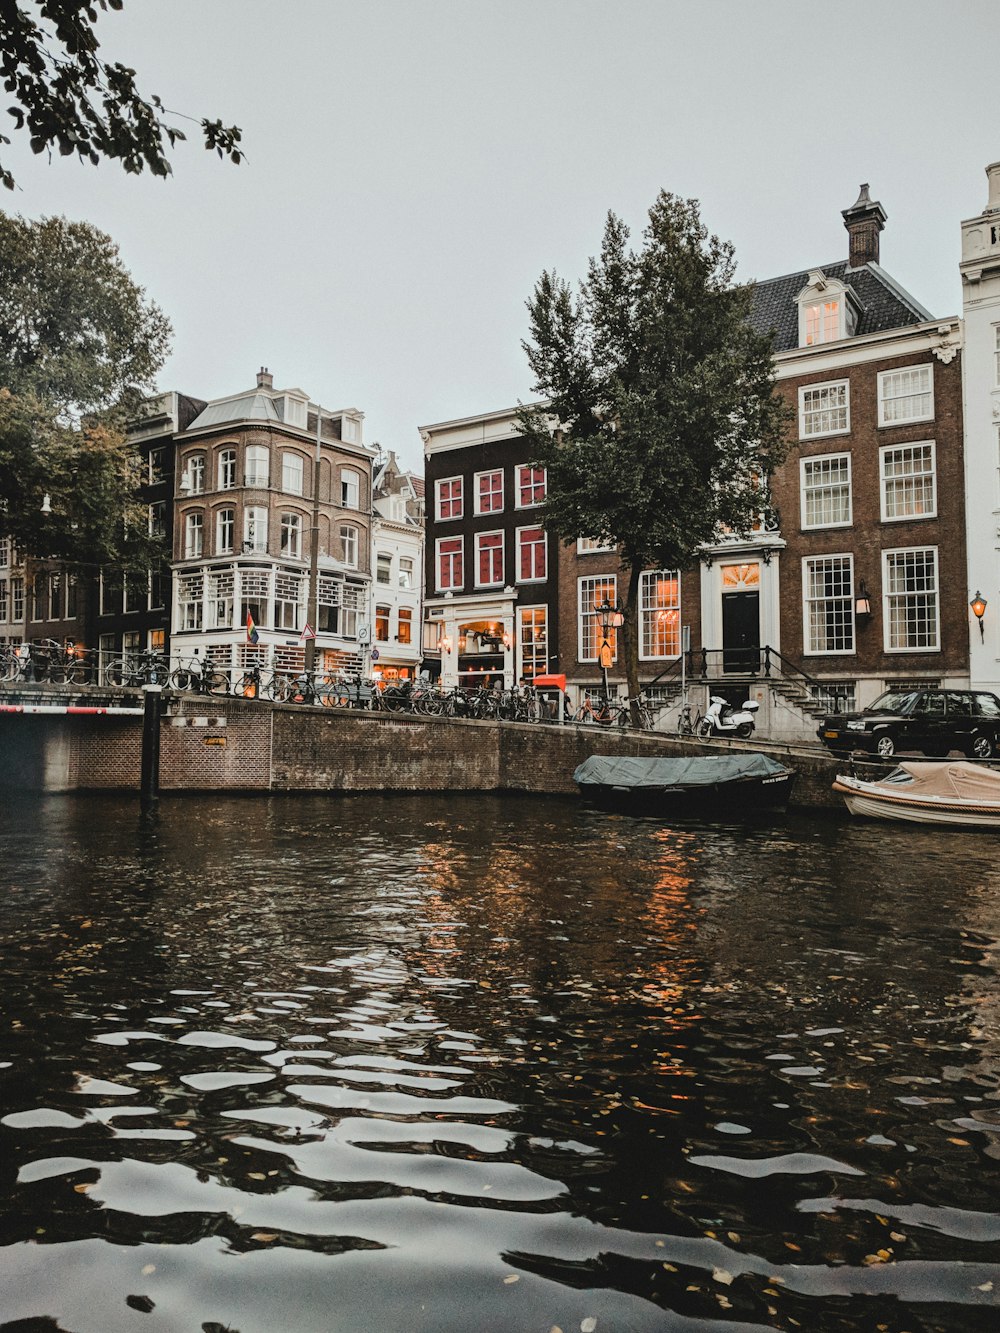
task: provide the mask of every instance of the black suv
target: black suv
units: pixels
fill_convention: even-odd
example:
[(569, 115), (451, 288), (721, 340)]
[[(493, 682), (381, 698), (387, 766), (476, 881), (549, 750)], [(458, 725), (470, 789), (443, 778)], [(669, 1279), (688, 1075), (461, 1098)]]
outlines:
[(817, 734), (827, 747), (839, 755), (862, 749), (888, 759), (899, 751), (919, 751), (932, 756), (944, 756), (952, 750), (959, 750), (970, 757), (987, 758), (997, 753), (1000, 743), (1000, 698), (989, 692), (940, 689), (895, 690), (886, 692), (860, 713), (825, 716)]

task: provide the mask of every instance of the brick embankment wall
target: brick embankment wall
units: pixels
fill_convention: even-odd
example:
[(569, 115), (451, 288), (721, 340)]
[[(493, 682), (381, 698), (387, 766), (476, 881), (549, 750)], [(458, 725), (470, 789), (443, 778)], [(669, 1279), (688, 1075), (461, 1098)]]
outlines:
[[(757, 749), (793, 766), (798, 774), (791, 804), (797, 807), (842, 808), (829, 789), (841, 763), (817, 748), (764, 743), (704, 743), (647, 733), (608, 731), (592, 726), (556, 726), (464, 721), (267, 704), (234, 699), (168, 695), (160, 733), (160, 783), (163, 793), (190, 791), (264, 792), (271, 791), (514, 791), (574, 795), (573, 770), (591, 754), (669, 756)], [(108, 790), (138, 791), (140, 781), (142, 718), (0, 716), (0, 787), (53, 791)]]

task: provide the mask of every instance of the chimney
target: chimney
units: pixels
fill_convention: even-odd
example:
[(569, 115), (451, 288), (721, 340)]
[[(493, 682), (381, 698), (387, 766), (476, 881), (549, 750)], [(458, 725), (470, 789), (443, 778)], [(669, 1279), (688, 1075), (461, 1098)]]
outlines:
[(879, 236), (884, 226), (887, 216), (880, 203), (870, 199), (868, 183), (862, 183), (857, 201), (849, 209), (841, 211), (849, 237), (848, 267), (853, 269), (863, 267), (866, 263), (879, 263)]
[(256, 381), (257, 387), (269, 390), (273, 389), (273, 377), (270, 373), (267, 368), (262, 366), (257, 374)]
[(995, 162), (985, 168), (988, 179), (988, 201), (985, 212), (1000, 210), (1000, 162)]

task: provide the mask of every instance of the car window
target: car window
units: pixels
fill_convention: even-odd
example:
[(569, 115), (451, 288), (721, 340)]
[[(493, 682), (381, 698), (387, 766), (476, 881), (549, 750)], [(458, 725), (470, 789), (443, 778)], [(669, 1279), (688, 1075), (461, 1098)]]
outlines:
[(945, 711), (945, 697), (943, 693), (935, 692), (926, 692), (918, 699), (914, 713), (923, 716), (943, 716)]
[(1000, 718), (1000, 699), (994, 693), (975, 693), (976, 712), (982, 716), (993, 718)]
[(863, 711), (870, 713), (887, 712), (900, 713), (909, 712), (916, 697), (916, 691), (897, 691), (890, 690), (881, 695)]
[(972, 711), (972, 696), (966, 691), (948, 691), (946, 695), (948, 717), (969, 717)]

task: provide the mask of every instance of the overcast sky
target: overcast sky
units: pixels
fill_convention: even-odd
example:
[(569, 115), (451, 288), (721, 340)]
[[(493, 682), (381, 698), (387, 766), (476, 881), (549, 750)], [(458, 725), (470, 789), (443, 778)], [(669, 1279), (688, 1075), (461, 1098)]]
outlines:
[(160, 384), (208, 399), (240, 390), (267, 364), (278, 386), (298, 386), (330, 408), (356, 406), (366, 413), (366, 439), (396, 450), (410, 467), (423, 466), (417, 426), (504, 407), (533, 395), (524, 355), (525, 301), (543, 268), (578, 279), (612, 209), (638, 233), (659, 188), (699, 199), (707, 226), (735, 244), (741, 278), (763, 278), (847, 257), (842, 216), (865, 180), (888, 213), (881, 263), (937, 316), (960, 313), (959, 222), (986, 205), (985, 165), (1000, 158), (996, 55), (1000, 45), (1000, 8), (995, 0), (702, 0), (495, 0), (125, 0), (125, 12), (99, 16), (103, 53), (136, 67), (141, 88), (179, 111), (241, 125), (248, 161), (234, 168), (190, 142), (177, 149), (168, 181), (32, 155), (23, 141), (3, 152), (20, 185), (0, 206), (31, 218), (59, 213), (94, 223), (115, 237), (127, 267), (172, 320), (176, 338)]

